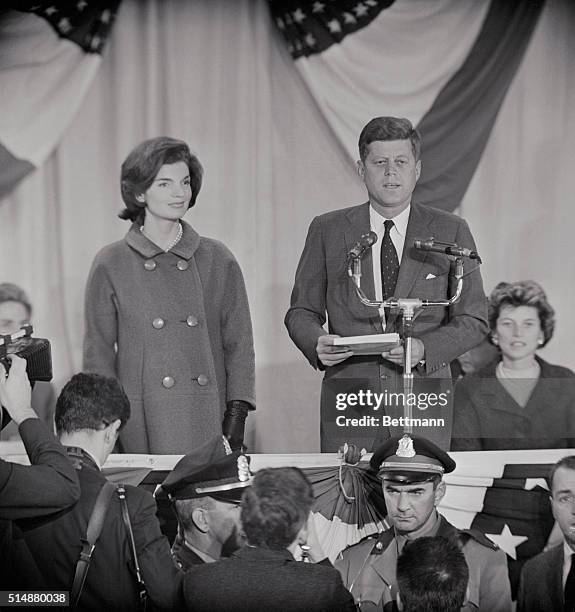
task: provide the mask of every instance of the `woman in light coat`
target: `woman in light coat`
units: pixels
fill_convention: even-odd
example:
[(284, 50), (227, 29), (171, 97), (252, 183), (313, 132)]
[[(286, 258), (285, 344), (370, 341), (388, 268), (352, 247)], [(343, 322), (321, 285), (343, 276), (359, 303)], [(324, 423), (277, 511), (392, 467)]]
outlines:
[(223, 429), (234, 447), (241, 446), (246, 415), (254, 406), (254, 357), (251, 319), (242, 273), (232, 253), (219, 241), (201, 236), (181, 218), (194, 205), (202, 184), (203, 167), (183, 141), (160, 136), (141, 143), (128, 156), (122, 165), (121, 190), (126, 207), (119, 216), (133, 223), (124, 239), (104, 247), (96, 256), (87, 281), (85, 310), (84, 370), (118, 377), (131, 402), (131, 418), (120, 438), (122, 451), (134, 453), (187, 453)]

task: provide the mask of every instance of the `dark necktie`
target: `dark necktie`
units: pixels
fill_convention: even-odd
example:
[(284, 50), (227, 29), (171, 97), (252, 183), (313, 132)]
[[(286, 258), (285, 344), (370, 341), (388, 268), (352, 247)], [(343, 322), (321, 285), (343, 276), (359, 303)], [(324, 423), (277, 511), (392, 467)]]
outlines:
[(399, 259), (394, 245), (391, 239), (390, 233), (394, 223), (391, 219), (384, 222), (385, 231), (381, 245), (380, 259), (383, 294), (384, 300), (394, 296), (395, 289), (399, 270)]
[(575, 553), (571, 557), (571, 565), (570, 570), (567, 577), (564, 590), (564, 612), (573, 612), (575, 609)]

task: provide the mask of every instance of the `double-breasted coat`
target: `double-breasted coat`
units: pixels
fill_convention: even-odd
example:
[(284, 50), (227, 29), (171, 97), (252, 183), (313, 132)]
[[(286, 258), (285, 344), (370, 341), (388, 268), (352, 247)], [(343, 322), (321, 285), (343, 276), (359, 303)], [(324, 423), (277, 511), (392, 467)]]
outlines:
[(170, 251), (165, 252), (143, 235), (135, 223), (124, 239), (103, 248), (96, 256), (87, 282), (85, 307), (84, 370), (117, 377), (131, 400), (131, 418), (120, 436), (123, 451), (135, 453), (187, 453), (221, 431), (221, 423), (227, 400), (243, 400), (255, 407), (253, 338), (248, 302), (242, 273), (232, 253), (219, 241), (202, 237), (183, 221), (183, 236)]

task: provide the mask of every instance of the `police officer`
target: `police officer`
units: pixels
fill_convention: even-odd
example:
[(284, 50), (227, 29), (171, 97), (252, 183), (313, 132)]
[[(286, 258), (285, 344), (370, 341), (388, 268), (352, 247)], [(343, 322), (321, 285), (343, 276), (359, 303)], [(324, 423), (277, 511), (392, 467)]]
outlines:
[(162, 484), (162, 490), (172, 502), (178, 519), (178, 532), (172, 548), (172, 555), (177, 566), (185, 572), (195, 565), (217, 561), (223, 556), (228, 556), (241, 545), (239, 507), (243, 491), (250, 483), (249, 458), (239, 451), (232, 451), (228, 442), (221, 434), (181, 459)]
[(344, 550), (334, 565), (341, 573), (345, 585), (352, 593), (362, 612), (377, 610), (391, 611), (396, 609), (397, 584), (396, 579), (397, 560), (406, 542), (425, 536), (441, 536), (457, 544), (462, 549), (469, 568), (468, 598), (462, 610), (478, 610), (486, 612), (507, 612), (511, 610), (511, 594), (505, 553), (485, 536), (474, 530), (458, 530), (436, 511), (447, 487), (441, 478), (455, 469), (455, 463), (448, 454), (429, 441), (418, 436), (391, 437), (374, 452), (370, 464), (372, 469), (377, 471), (382, 481), (390, 529), (377, 536), (362, 541)]

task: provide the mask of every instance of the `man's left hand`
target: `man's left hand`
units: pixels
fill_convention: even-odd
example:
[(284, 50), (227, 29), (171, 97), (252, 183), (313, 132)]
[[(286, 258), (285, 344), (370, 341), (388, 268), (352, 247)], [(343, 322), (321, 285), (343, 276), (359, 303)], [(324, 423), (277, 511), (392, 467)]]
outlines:
[[(424, 358), (425, 352), (425, 348), (423, 342), (417, 338), (411, 338), (411, 366), (412, 368)], [(398, 365), (403, 365), (404, 361), (404, 345), (396, 347), (388, 351), (383, 352), (382, 356), (386, 359)]]

